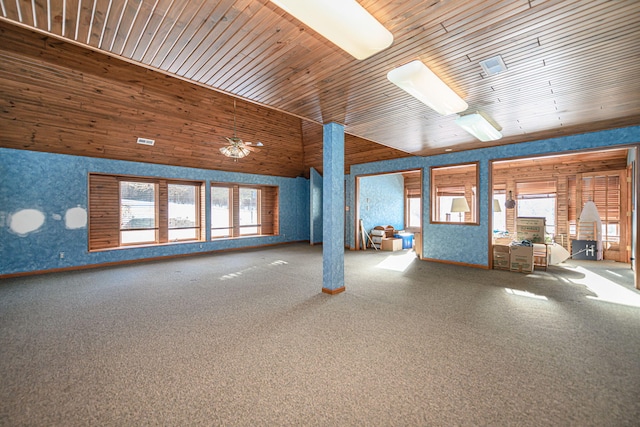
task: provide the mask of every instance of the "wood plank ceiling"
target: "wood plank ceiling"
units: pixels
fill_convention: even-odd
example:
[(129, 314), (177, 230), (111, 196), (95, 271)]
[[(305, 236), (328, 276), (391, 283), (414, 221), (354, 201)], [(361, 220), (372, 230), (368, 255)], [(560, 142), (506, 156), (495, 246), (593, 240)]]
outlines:
[[(416, 155), (431, 155), (450, 150), (455, 151), (640, 124), (640, 1), (628, 0), (439, 0), (421, 1), (359, 0), (395, 36), (391, 48), (359, 62), (267, 0), (0, 0), (1, 20), (29, 28), (147, 67), (317, 124), (333, 121), (344, 124), (348, 134)], [(386, 78), (387, 71), (415, 59), (420, 59), (466, 100), (472, 110), (481, 110), (493, 118), (503, 129), (503, 139), (490, 143), (481, 143), (454, 125), (455, 116), (441, 116), (392, 85)], [(478, 62), (500, 54), (509, 70), (494, 76), (485, 76)]]

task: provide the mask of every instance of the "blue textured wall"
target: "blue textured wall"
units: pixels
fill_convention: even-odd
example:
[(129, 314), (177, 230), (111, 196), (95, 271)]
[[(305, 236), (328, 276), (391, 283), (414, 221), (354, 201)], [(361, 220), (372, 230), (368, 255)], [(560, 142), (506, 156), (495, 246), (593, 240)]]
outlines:
[[(0, 148), (0, 274), (7, 274), (148, 258), (304, 240), (309, 240), (309, 181), (303, 178), (285, 178), (158, 165), (25, 151)], [(88, 227), (69, 228), (65, 220), (65, 214), (74, 208), (87, 209), (88, 176), (90, 172), (121, 174), (194, 180), (241, 183), (279, 186), (280, 235), (166, 245), (142, 248), (130, 248), (88, 253)], [(8, 227), (11, 220), (23, 209), (34, 209), (44, 214), (44, 222), (41, 227), (28, 233), (17, 233)], [(64, 258), (60, 258), (59, 253), (64, 251)]]
[(400, 230), (404, 228), (404, 180), (401, 174), (388, 174), (384, 175), (370, 176), (362, 177), (359, 181), (359, 196), (360, 216), (363, 221), (365, 230), (368, 232), (375, 226), (385, 226), (389, 225), (393, 226), (395, 230)]
[[(351, 175), (356, 176), (423, 168), (423, 256), (427, 258), (488, 266), (489, 231), (489, 218), (488, 201), (490, 197), (488, 185), (489, 179), (489, 161), (500, 159), (551, 153), (561, 153), (577, 150), (603, 148), (620, 145), (636, 144), (640, 143), (640, 126), (623, 128), (517, 144), (426, 157), (413, 157), (351, 166)], [(449, 224), (430, 224), (429, 167), (464, 163), (479, 161), (479, 184), (480, 224), (476, 226), (468, 226)], [(351, 213), (346, 220), (356, 222)], [(352, 235), (348, 244), (354, 245)]]
[(357, 232), (357, 224), (347, 218), (352, 218), (352, 214), (355, 210), (355, 179), (352, 175), (348, 174), (344, 176), (345, 184), (345, 246), (351, 249), (355, 249), (355, 235)]
[(344, 126), (331, 122), (323, 126), (323, 247), (323, 289), (332, 292), (344, 288), (344, 212), (345, 202), (344, 179), (344, 151), (345, 147)]
[(313, 167), (310, 170), (310, 228), (310, 243), (321, 243), (323, 238), (322, 217), (322, 196), (323, 178)]

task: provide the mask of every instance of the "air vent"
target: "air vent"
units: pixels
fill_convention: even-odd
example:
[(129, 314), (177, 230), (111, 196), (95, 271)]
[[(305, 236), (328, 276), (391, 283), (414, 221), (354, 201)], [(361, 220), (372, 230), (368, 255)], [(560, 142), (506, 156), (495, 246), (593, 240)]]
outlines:
[(149, 146), (153, 146), (155, 144), (155, 140), (143, 138), (138, 137), (140, 138), (137, 138), (137, 143), (140, 144)]
[(501, 56), (497, 54), (497, 56), (489, 58), (480, 62), (481, 67), (487, 76), (492, 76), (498, 74), (507, 70), (507, 68)]

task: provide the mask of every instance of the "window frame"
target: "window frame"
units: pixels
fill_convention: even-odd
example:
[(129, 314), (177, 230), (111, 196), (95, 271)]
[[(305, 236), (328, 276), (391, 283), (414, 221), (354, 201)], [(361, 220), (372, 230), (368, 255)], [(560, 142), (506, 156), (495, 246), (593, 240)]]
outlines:
[[(468, 162), (468, 163), (434, 166), (430, 167), (430, 192), (431, 200), (430, 213), (429, 217), (432, 224), (473, 225), (480, 225), (479, 216), (478, 188), (479, 178), (479, 162)], [(465, 213), (462, 221), (457, 221), (453, 220), (453, 215), (450, 215), (448, 220), (440, 216), (441, 200), (442, 197), (455, 197), (456, 195), (466, 198), (470, 211)], [(451, 195), (445, 196), (440, 195), (439, 188), (451, 192)], [(468, 179), (470, 175), (473, 179)]]
[[(211, 231), (211, 240), (231, 239), (266, 236), (275, 236), (279, 235), (279, 203), (278, 198), (279, 190), (278, 186), (256, 185), (237, 183), (211, 182), (209, 186), (210, 196), (213, 188), (228, 188), (230, 201), (229, 204), (230, 226), (228, 228), (230, 234), (222, 236), (214, 236), (213, 231), (223, 229), (222, 227), (213, 228), (213, 209), (210, 205), (212, 212), (209, 227)], [(240, 191), (247, 189), (257, 191), (257, 223), (247, 224), (240, 224), (241, 203), (240, 196)], [(257, 233), (243, 233), (242, 229), (257, 228)], [(264, 226), (268, 222), (269, 227)]]
[[(234, 202), (233, 195), (233, 185), (222, 185), (222, 183), (211, 183), (209, 187), (210, 202), (209, 205), (211, 216), (209, 224), (211, 240), (233, 238), (233, 206)], [(214, 228), (212, 223), (214, 219), (214, 212), (212, 203), (213, 203), (212, 191), (213, 187), (227, 190), (228, 198), (228, 227), (216, 227)], [(227, 233), (220, 235), (214, 235), (212, 230), (226, 230)]]
[[(200, 242), (207, 240), (201, 223), (205, 215), (203, 208), (205, 181), (194, 180), (126, 175), (108, 174), (89, 172), (88, 177), (89, 220), (88, 225), (88, 252), (129, 248)], [(154, 195), (155, 222), (154, 227), (147, 227), (139, 229), (155, 230), (155, 241), (123, 243), (121, 233), (128, 230), (122, 228), (121, 220), (122, 216), (121, 187), (121, 182), (135, 182), (153, 184), (155, 188)], [(182, 185), (193, 185), (195, 189), (196, 216), (195, 221), (195, 232), (196, 238), (192, 238), (169, 241), (169, 214), (168, 187), (173, 184)]]
[[(128, 247), (144, 245), (154, 245), (159, 243), (159, 184), (145, 179), (140, 179), (132, 178), (130, 179), (118, 179), (118, 202), (120, 223), (119, 232), (119, 247)], [(152, 227), (123, 228), (123, 224), (122, 220), (123, 216), (123, 211), (125, 207), (122, 202), (122, 189), (123, 183), (131, 183), (148, 184), (153, 186), (153, 208), (154, 214), (153, 221), (154, 223)], [(123, 234), (132, 231), (151, 231), (154, 230), (154, 238), (151, 240), (141, 240), (123, 243)], [(134, 217), (130, 221), (136, 218)]]
[[(202, 225), (201, 227), (203, 214), (202, 213), (202, 184), (197, 185), (192, 182), (176, 181), (171, 180), (167, 182), (167, 203), (169, 203), (169, 186), (173, 185), (188, 186), (194, 187), (194, 199), (195, 211), (194, 226), (190, 227), (171, 227), (170, 222), (171, 219), (168, 204), (167, 207), (167, 237), (169, 242), (190, 242), (203, 240)], [(186, 230), (189, 229), (193, 229), (195, 233), (196, 238), (183, 238), (171, 240), (169, 236), (172, 230)]]
[(517, 217), (543, 217), (529, 212), (522, 213), (522, 205), (528, 201), (545, 199), (546, 200), (553, 200), (553, 211), (552, 213), (553, 223), (550, 223), (545, 215), (545, 236), (549, 235), (552, 241), (558, 233), (558, 183), (556, 178), (548, 179), (533, 179), (520, 180), (515, 180), (515, 192), (516, 208)]

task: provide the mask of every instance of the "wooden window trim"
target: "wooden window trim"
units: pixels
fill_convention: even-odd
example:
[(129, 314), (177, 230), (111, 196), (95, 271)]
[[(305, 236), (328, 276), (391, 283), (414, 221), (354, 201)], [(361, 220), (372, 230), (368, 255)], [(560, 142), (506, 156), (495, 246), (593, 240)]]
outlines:
[[(230, 192), (230, 225), (231, 235), (227, 236), (213, 237), (212, 235), (212, 240), (236, 239), (279, 235), (279, 188), (276, 186), (218, 182), (210, 182), (209, 191), (213, 188), (228, 188)], [(239, 218), (240, 214), (239, 204), (240, 200), (239, 194), (240, 188), (258, 190), (258, 224), (244, 225), (241, 226)], [(241, 229), (246, 227), (258, 227), (258, 233), (254, 234), (241, 234)], [(213, 230), (210, 223), (208, 226)]]
[[(88, 244), (90, 252), (99, 251), (142, 247), (159, 246), (169, 244), (175, 244), (190, 243), (205, 240), (205, 236), (202, 221), (204, 213), (201, 208), (205, 181), (172, 179), (157, 177), (149, 177), (130, 175), (110, 174), (91, 172), (88, 175), (89, 221), (88, 227), (89, 231)], [(122, 181), (130, 182), (153, 183), (157, 188), (155, 193), (156, 203), (156, 226), (152, 229), (156, 230), (156, 242), (122, 244), (120, 238), (121, 229), (120, 222), (120, 212), (121, 208), (120, 195), (120, 185)], [(168, 242), (168, 199), (167, 190), (170, 183), (175, 184), (196, 186), (196, 214), (199, 228), (196, 232), (196, 239), (189, 239)]]
[[(476, 226), (480, 226), (479, 215), (478, 188), (480, 175), (479, 172), (480, 167), (479, 162), (469, 162), (465, 163), (436, 166), (430, 167), (430, 188), (431, 202), (429, 219), (431, 224), (442, 224), (455, 225)], [(459, 175), (470, 173), (464, 171), (464, 169), (474, 167), (473, 182), (463, 180), (460, 184), (456, 179), (451, 183), (446, 183), (442, 187), (446, 189), (457, 188), (464, 188), (464, 197), (466, 198), (470, 208), (470, 212), (465, 214), (465, 220), (462, 222), (444, 221), (437, 217), (440, 207), (440, 201), (439, 197), (442, 196), (438, 190), (437, 176), (455, 176), (457, 172), (447, 173), (445, 172), (458, 170)]]

